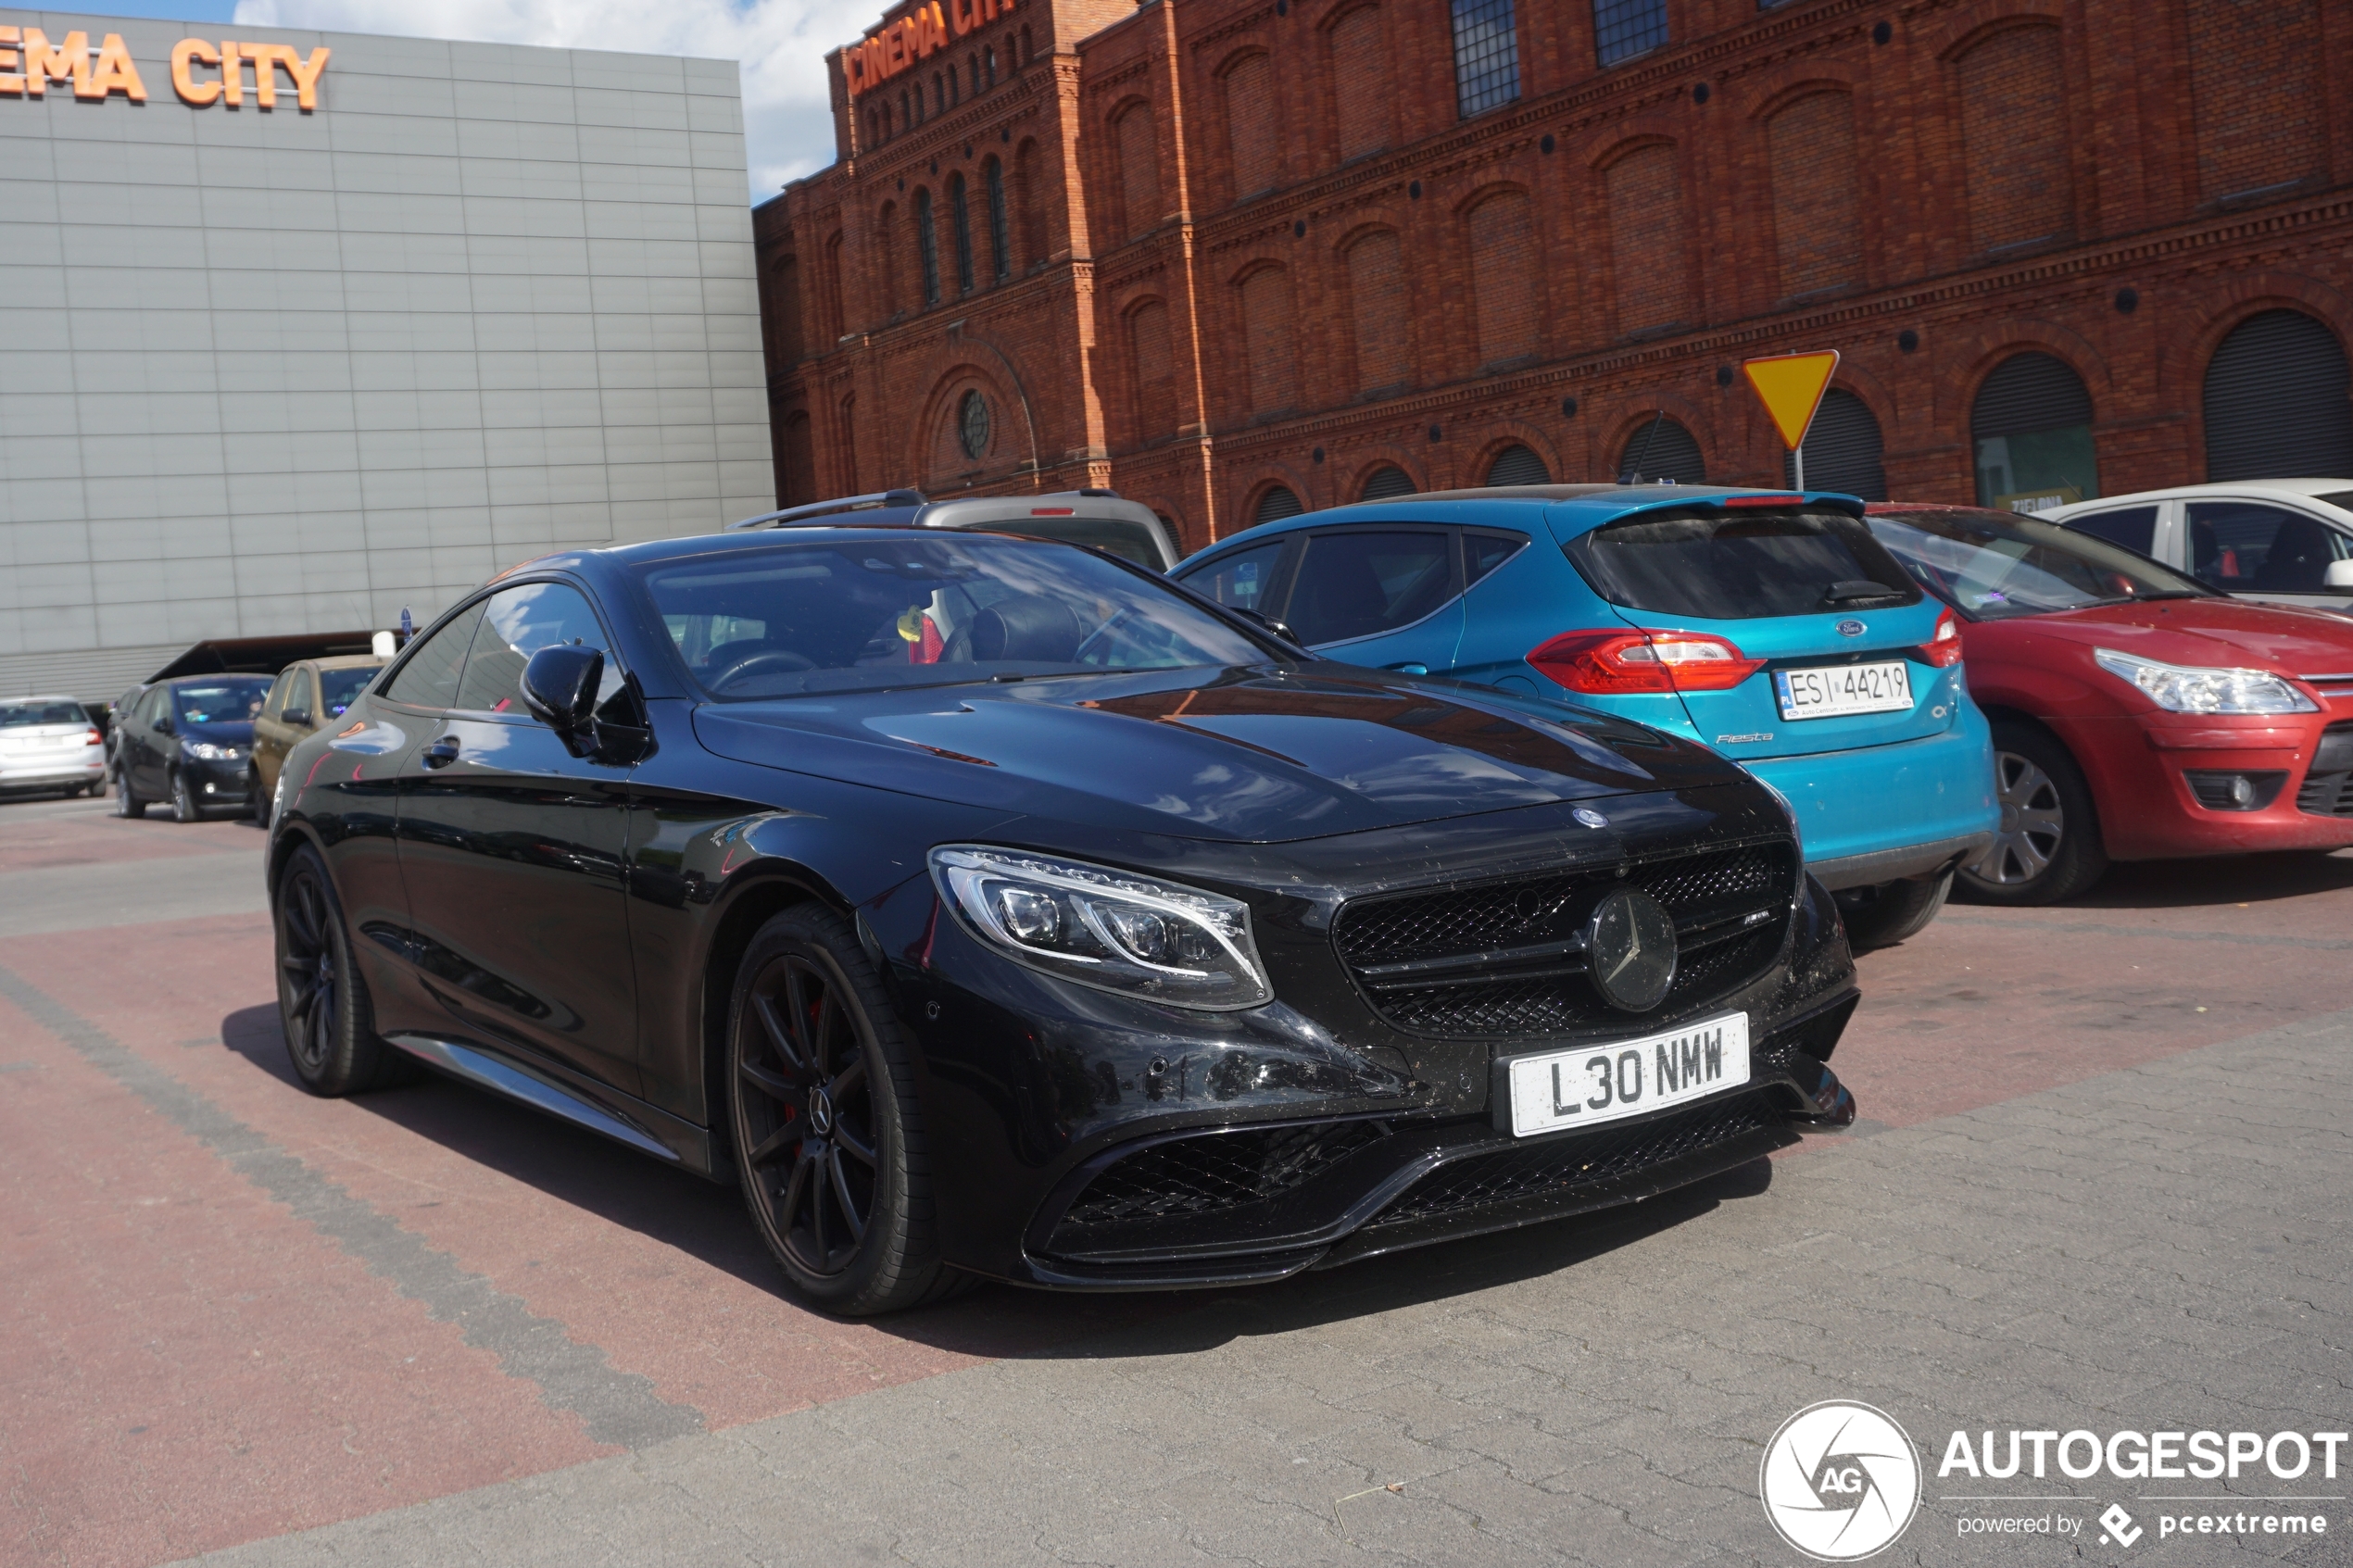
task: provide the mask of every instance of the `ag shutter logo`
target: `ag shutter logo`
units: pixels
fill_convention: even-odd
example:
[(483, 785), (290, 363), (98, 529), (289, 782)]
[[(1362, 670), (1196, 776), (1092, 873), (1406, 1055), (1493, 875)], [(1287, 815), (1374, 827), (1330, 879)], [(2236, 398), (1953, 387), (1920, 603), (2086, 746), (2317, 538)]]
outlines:
[(1768, 1444), (1760, 1470), (1760, 1494), (1768, 1520), (1790, 1547), (1817, 1561), (1841, 1562), (1863, 1560), (1891, 1546), (1907, 1528), (1921, 1500), (1921, 1465), (1911, 1439), (1894, 1420), (1873, 1407), (1832, 1399), (1806, 1408), (1786, 1421)]

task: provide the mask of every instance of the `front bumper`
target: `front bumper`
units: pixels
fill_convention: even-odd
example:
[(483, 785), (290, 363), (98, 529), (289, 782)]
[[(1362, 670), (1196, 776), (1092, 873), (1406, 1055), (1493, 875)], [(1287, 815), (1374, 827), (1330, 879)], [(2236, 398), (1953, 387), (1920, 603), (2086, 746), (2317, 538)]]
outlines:
[(187, 781), (194, 799), (200, 808), (237, 806), (247, 802), (248, 760), (242, 756), (233, 759), (204, 759), (183, 757), (178, 765), (179, 771)]
[[(2098, 805), (2104, 847), (2113, 859), (2183, 858), (2275, 850), (2334, 849), (2353, 845), (2353, 763), (2345, 755), (2353, 748), (2353, 706), (2339, 701), (2326, 713), (2273, 717), (2156, 714), (2054, 721), (2053, 726), (2084, 768)], [(2268, 799), (2254, 809), (2218, 809), (2198, 799), (2192, 775), (2226, 779), (2241, 775), (2259, 783)]]

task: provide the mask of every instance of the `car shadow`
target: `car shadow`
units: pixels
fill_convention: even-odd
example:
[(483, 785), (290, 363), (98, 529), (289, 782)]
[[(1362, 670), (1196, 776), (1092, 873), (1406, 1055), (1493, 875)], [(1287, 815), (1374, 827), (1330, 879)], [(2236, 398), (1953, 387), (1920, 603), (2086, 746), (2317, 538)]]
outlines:
[[(1761, 1159), (1681, 1190), (1633, 1205), (1506, 1232), (1408, 1250), (1271, 1285), (1205, 1291), (1066, 1294), (990, 1284), (952, 1302), (864, 1323), (875, 1331), (950, 1352), (993, 1359), (1082, 1360), (1193, 1353), (1244, 1337), (1284, 1333), (1399, 1310), (1549, 1275), (1635, 1244), (1731, 1202), (1765, 1194), (1773, 1183), (1773, 1162)], [(788, 1301), (795, 1299), (754, 1232), (736, 1192), (620, 1148), (597, 1135), (479, 1089), (434, 1075), (418, 1084), (352, 1097), (349, 1104), (611, 1223), (636, 1232)], [(257, 1069), (296, 1086), (274, 1007), (252, 1007), (230, 1013), (220, 1022), (220, 1042)]]
[(2202, 859), (2128, 862), (2113, 865), (2094, 888), (2050, 909), (2149, 909), (2269, 902), (2322, 895), (2353, 887), (2353, 852), (2324, 853), (2309, 851), (2262, 853)]

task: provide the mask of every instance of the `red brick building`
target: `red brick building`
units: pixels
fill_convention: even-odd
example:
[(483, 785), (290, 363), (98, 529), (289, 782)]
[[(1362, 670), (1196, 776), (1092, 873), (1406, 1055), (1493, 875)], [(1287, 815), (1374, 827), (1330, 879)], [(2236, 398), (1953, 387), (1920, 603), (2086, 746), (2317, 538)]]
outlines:
[(1509, 478), (1607, 479), (1627, 469), (1689, 479), (1781, 482), (1781, 448), (1734, 366), (1757, 354), (1835, 346), (1844, 362), (1808, 452), (1808, 481), (1935, 500), (2100, 494), (2259, 471), (2353, 473), (2345, 342), (2353, 330), (2353, 7), (2332, 0), (909, 0), (832, 62), (839, 161), (756, 209), (780, 495), (786, 502), (906, 484), (937, 494), (1112, 484), (1176, 520), (1189, 548), (1286, 508)]

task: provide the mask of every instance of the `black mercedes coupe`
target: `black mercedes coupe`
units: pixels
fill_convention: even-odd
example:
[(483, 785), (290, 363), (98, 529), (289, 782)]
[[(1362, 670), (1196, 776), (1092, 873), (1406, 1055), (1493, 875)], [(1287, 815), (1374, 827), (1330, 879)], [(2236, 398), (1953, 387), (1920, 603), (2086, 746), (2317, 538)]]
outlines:
[(1104, 554), (1017, 535), (842, 528), (686, 539), (551, 556), (494, 580), (415, 639), (335, 726), (297, 746), (281, 771), (268, 863), (285, 1036), (301, 1082), (326, 1096), (392, 1084), (423, 1062), (715, 1180), (736, 1183), (791, 1286), (829, 1311), (874, 1314), (943, 1298), (975, 1278), (1095, 1290), (1229, 1286), (1630, 1201), (1705, 1177), (1794, 1140), (1793, 1123), (1844, 1124), (1854, 1103), (1826, 1064), (1857, 997), (1833, 902), (1804, 872), (1791, 814), (1776, 794), (1704, 747), (1598, 714), (1573, 719), (1503, 693), (1315, 659), (1267, 626)]

